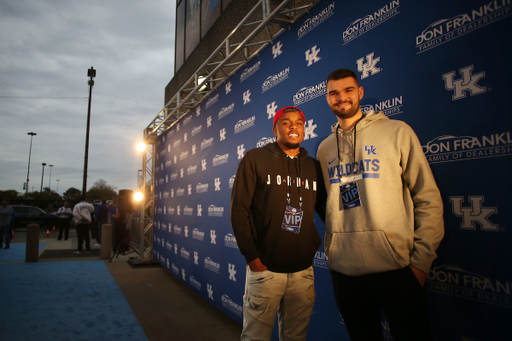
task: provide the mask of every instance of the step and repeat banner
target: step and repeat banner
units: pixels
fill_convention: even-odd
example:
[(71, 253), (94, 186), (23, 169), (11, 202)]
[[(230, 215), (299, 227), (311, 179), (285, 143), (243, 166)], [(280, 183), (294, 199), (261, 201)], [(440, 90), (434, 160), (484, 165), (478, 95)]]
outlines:
[[(304, 146), (313, 157), (321, 141), (330, 134), (330, 126), (337, 120), (325, 101), (327, 75), (336, 68), (349, 68), (355, 71), (366, 93), (361, 103), (363, 110), (382, 110), (389, 118), (406, 121), (417, 133), (441, 191), (445, 208), (445, 234), (426, 284), (429, 296), (435, 340), (462, 340), (471, 341), (509, 340), (512, 333), (512, 218), (506, 211), (512, 206), (510, 177), (507, 169), (512, 168), (511, 68), (512, 32), (512, 0), (481, 1), (469, 0), (376, 1), (354, 2), (320, 1), (314, 9), (191, 112), (160, 137), (156, 143), (154, 257), (170, 272), (206, 300), (237, 321), (241, 322), (246, 263), (239, 251), (229, 221), (230, 195), (238, 163), (246, 151), (275, 141), (272, 131), (273, 116), (279, 108), (290, 105), (300, 106), (306, 117)], [(314, 258), (317, 298), (308, 335), (308, 340), (349, 340), (343, 321), (335, 305), (325, 252), (322, 245)], [(382, 327), (386, 340), (392, 340), (387, 320), (383, 314)], [(317, 216), (316, 225), (323, 237), (325, 227)]]

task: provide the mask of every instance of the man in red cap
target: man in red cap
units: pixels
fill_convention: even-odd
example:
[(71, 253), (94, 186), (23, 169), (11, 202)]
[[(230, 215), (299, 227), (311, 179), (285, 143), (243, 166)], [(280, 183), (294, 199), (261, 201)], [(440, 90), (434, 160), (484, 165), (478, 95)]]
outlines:
[(239, 163), (231, 196), (231, 206), (230, 217), (233, 230), (240, 250), (247, 262), (246, 282), (243, 307), (244, 313), (241, 340), (270, 340), (277, 310), (279, 320), (279, 332), (281, 340), (306, 340), (308, 326), (315, 299), (314, 278), (312, 263), (316, 252), (321, 243), (320, 237), (314, 225), (314, 215), (315, 209), (323, 220), (325, 213), (325, 194), (320, 165), (316, 160), (308, 156), (306, 150), (300, 147), (304, 137), (305, 116), (297, 107), (289, 106), (279, 110), (274, 117), (273, 131), (276, 138), (276, 142), (248, 151)]

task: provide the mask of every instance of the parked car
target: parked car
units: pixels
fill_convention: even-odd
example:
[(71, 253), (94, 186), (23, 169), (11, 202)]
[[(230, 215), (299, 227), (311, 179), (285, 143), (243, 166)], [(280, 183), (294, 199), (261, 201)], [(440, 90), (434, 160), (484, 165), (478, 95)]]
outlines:
[(40, 228), (49, 229), (53, 228), (57, 221), (57, 216), (54, 214), (48, 214), (43, 210), (35, 206), (21, 205), (11, 205), (16, 212), (14, 226), (15, 228), (29, 225), (30, 224), (39, 224)]

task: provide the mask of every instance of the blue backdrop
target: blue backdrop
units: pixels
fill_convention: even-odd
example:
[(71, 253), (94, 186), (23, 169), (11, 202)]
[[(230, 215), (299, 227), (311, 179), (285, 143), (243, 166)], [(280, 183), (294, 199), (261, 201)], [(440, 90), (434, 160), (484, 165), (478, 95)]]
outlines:
[[(440, 188), (445, 206), (446, 236), (442, 242), (427, 281), (435, 340), (509, 340), (512, 333), (512, 265), (510, 216), (505, 213), (512, 203), (509, 193), (511, 182), (506, 170), (511, 167), (512, 146), (510, 104), (512, 69), (509, 65), (512, 42), (511, 0), (481, 1), (472, 0), (386, 1), (345, 2), (320, 1), (313, 10), (196, 108), (160, 137), (156, 143), (154, 258), (206, 300), (236, 320), (242, 322), (242, 301), (246, 263), (238, 250), (229, 221), (229, 203), (231, 190), (238, 162), (247, 150), (273, 142), (272, 119), (277, 109), (289, 105), (300, 106), (307, 118), (304, 147), (314, 156), (320, 143), (330, 132), (330, 125), (337, 121), (325, 101), (326, 86), (325, 79), (332, 70), (343, 67), (356, 70), (366, 94), (361, 103), (364, 110), (382, 110), (392, 118), (405, 121), (416, 131)], [(317, 298), (308, 336), (310, 340), (348, 340), (343, 321), (335, 305), (323, 245), (314, 258)], [(383, 315), (382, 327), (387, 339), (391, 340), (387, 321)], [(326, 231), (320, 220), (315, 219), (321, 235)]]

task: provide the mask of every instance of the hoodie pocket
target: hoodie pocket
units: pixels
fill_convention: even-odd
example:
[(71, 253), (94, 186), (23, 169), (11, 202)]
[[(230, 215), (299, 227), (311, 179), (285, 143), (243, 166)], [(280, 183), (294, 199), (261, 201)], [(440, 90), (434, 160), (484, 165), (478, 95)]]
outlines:
[(349, 276), (357, 276), (394, 270), (403, 268), (409, 264), (408, 260), (404, 262), (391, 245), (384, 231), (365, 231), (363, 232), (335, 233), (334, 232), (328, 257), (329, 267), (334, 270)]

